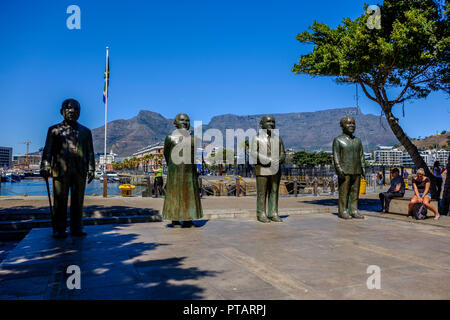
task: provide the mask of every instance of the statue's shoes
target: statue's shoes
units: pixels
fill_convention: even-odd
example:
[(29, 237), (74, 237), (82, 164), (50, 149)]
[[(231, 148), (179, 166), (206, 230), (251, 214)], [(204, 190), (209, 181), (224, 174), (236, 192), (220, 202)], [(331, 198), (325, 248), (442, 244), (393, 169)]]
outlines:
[(338, 214), (338, 217), (342, 219), (347, 219), (345, 220), (350, 219), (353, 217), (347, 213), (342, 213), (344, 214)]
[(190, 228), (195, 227), (194, 223), (191, 221), (184, 221), (183, 224), (183, 226), (181, 227), (186, 228)]
[(176, 228), (181, 228), (182, 226), (180, 222), (178, 221), (172, 221), (171, 227)]
[(364, 219), (364, 215), (361, 214), (357, 212), (353, 213), (350, 214), (352, 218), (359, 219)]
[(271, 221), (276, 222), (283, 222), (283, 221), (277, 214), (276, 216), (270, 217), (268, 217)]
[(53, 233), (53, 237), (57, 239), (62, 239), (67, 238), (67, 233), (64, 231), (57, 231)]
[(258, 215), (257, 220), (263, 223), (268, 223), (272, 221), (266, 216), (264, 215), (260, 216), (259, 217)]
[(71, 235), (77, 237), (83, 237), (87, 236), (87, 233), (82, 231), (78, 231), (74, 232), (71, 232)]

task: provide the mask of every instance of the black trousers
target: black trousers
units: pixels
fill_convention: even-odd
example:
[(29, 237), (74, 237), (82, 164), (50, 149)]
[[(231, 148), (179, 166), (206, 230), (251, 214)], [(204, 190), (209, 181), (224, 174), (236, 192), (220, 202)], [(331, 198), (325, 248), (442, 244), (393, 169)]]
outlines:
[(404, 193), (396, 192), (382, 192), (384, 193), (380, 193), (379, 196), (381, 202), (382, 208), (382, 210), (389, 211), (389, 206), (392, 199), (392, 198), (397, 197), (403, 197), (404, 195)]
[(156, 196), (161, 196), (163, 193), (163, 178), (161, 177), (155, 177), (154, 185), (155, 195)]
[(443, 178), (436, 178), (436, 182), (437, 188), (438, 196), (440, 199), (442, 188)]

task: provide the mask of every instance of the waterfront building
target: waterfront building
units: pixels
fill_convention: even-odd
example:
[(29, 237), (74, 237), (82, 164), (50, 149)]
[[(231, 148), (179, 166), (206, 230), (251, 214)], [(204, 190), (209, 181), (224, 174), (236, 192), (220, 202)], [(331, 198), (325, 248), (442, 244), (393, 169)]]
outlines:
[(0, 168), (7, 169), (8, 169), (12, 168), (13, 163), (12, 160), (12, 155), (13, 149), (10, 147), (0, 147)]
[[(144, 165), (144, 163), (141, 163), (141, 167), (145, 169), (150, 169), (154, 167), (157, 161), (161, 161), (164, 167), (165, 163), (164, 154), (164, 146), (162, 142), (157, 142), (159, 143), (152, 144), (140, 149), (136, 152), (132, 154), (132, 156), (141, 160), (146, 156), (150, 156), (149, 158), (149, 162)], [(147, 168), (147, 164), (148, 165), (150, 166)]]
[(397, 149), (392, 146), (381, 146), (377, 149), (379, 150), (374, 150), (373, 154), (374, 163), (381, 165), (390, 166), (400, 166), (403, 154), (403, 152), (402, 151)]
[[(380, 165), (390, 166), (391, 167), (398, 166), (406, 168), (414, 168), (415, 165), (410, 156), (408, 152), (399, 150), (393, 147), (389, 146), (383, 146), (374, 151), (374, 163)], [(447, 164), (450, 151), (444, 150), (424, 150), (419, 152), (425, 163), (430, 167), (432, 167), (435, 161), (439, 161), (441, 165), (445, 167)]]
[(434, 159), (435, 161), (439, 161), (441, 166), (445, 167), (447, 164), (450, 153), (450, 150), (438, 150), (433, 152)]

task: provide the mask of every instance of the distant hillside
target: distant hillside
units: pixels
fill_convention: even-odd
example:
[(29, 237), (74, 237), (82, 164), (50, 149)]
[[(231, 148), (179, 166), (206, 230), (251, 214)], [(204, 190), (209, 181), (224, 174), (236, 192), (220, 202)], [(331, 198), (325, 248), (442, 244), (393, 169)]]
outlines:
[[(385, 119), (371, 114), (362, 114), (358, 108), (342, 108), (311, 112), (287, 113), (272, 114), (275, 118), (277, 127), (287, 148), (302, 149), (309, 151), (331, 150), (332, 139), (341, 133), (339, 122), (340, 118), (349, 114), (355, 118), (357, 126), (356, 135), (361, 138), (366, 152), (374, 149), (378, 145), (392, 145), (398, 142), (392, 133)], [(157, 113), (145, 110), (141, 110), (137, 116), (127, 120), (116, 120), (108, 123), (108, 137), (107, 150), (112, 149), (121, 156), (127, 156), (148, 145), (163, 140), (174, 128), (172, 119), (168, 119)], [(208, 125), (204, 125), (204, 129), (213, 128), (221, 130), (225, 136), (225, 129), (235, 129), (240, 128), (246, 130), (250, 128), (258, 129), (258, 124), (263, 114), (253, 115), (240, 115), (226, 114), (213, 117)], [(104, 127), (93, 129), (94, 148), (96, 152), (103, 152)]]
[[(446, 149), (450, 149), (450, 131), (446, 131), (445, 133), (441, 133), (440, 135), (434, 136), (425, 137), (424, 139), (412, 139), (413, 144), (417, 146), (418, 149), (424, 149), (422, 150), (430, 149), (434, 149), (436, 146), (436, 139), (437, 137), (438, 144), (438, 148)], [(404, 150), (403, 146), (402, 146), (398, 148), (401, 150)]]

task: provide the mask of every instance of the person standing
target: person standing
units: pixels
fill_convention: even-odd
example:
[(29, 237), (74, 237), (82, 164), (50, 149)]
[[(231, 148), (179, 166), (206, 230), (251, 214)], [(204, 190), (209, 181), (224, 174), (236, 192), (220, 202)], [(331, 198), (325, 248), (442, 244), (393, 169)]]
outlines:
[(442, 176), (443, 170), (440, 166), (440, 162), (439, 161), (435, 161), (433, 167), (432, 172), (435, 177), (436, 177), (436, 183), (437, 189), (438, 199), (440, 199), (442, 188), (443, 179)]
[(161, 196), (163, 193), (163, 171), (162, 166), (160, 162), (158, 162), (157, 167), (154, 171), (155, 177), (154, 185), (155, 195), (157, 197)]
[(65, 238), (67, 225), (67, 210), (69, 190), (71, 194), (70, 213), (70, 231), (73, 236), (84, 236), (87, 234), (82, 231), (83, 226), (82, 219), (82, 213), (86, 180), (90, 183), (93, 179), (95, 174), (95, 165), (92, 135), (90, 130), (77, 122), (80, 115), (80, 106), (79, 102), (73, 99), (67, 99), (62, 104), (60, 112), (64, 116), (64, 121), (49, 128), (42, 156), (40, 171), (41, 176), (47, 179), (52, 175), (53, 187), (53, 198), (54, 208), (52, 218), (53, 236), (56, 238)]
[(377, 173), (376, 175), (374, 168), (372, 171), (371, 177), (373, 188), (374, 193), (376, 192), (377, 180)]
[(391, 185), (387, 192), (383, 192), (379, 194), (379, 196), (381, 203), (381, 209), (378, 211), (388, 213), (389, 211), (389, 206), (392, 198), (397, 197), (403, 197), (405, 192), (405, 184), (403, 178), (400, 176), (398, 168), (394, 168), (391, 173)]
[[(338, 187), (338, 175), (335, 173), (334, 172), (333, 179), (334, 189), (335, 191)], [(333, 195), (335, 194), (333, 191)]]

